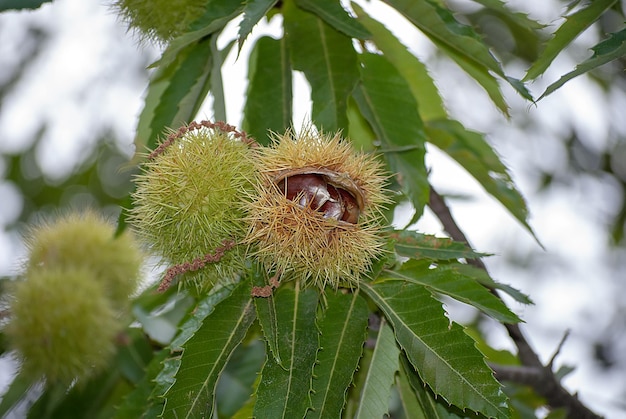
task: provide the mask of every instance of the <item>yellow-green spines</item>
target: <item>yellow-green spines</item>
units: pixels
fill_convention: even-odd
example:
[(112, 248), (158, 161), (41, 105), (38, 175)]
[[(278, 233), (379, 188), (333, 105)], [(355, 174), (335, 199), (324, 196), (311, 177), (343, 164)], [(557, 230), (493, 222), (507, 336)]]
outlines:
[(128, 232), (115, 238), (115, 227), (93, 212), (67, 214), (53, 222), (44, 224), (32, 230), (26, 239), (29, 252), (26, 276), (33, 270), (64, 269), (73, 269), (84, 268), (90, 272), (90, 278), (101, 283), (103, 291), (117, 307), (123, 307), (127, 305), (130, 296), (135, 290), (139, 282), (142, 255), (137, 244)]
[[(283, 278), (297, 278), (319, 287), (355, 286), (361, 276), (370, 268), (372, 259), (382, 252), (383, 241), (379, 236), (382, 208), (387, 200), (384, 194), (385, 176), (379, 163), (373, 156), (355, 152), (349, 143), (342, 140), (339, 135), (330, 136), (316, 133), (308, 128), (297, 136), (289, 132), (274, 141), (272, 146), (261, 150), (257, 164), (263, 179), (257, 184), (256, 198), (250, 201), (249, 231), (248, 240), (255, 254), (269, 270), (283, 273)], [(339, 202), (338, 191), (350, 202)], [(295, 185), (296, 191), (291, 191), (289, 185)], [(349, 207), (355, 208), (350, 214)]]
[(136, 178), (137, 188), (134, 194), (134, 207), (131, 213), (130, 221), (139, 235), (152, 250), (164, 257), (169, 266), (188, 263), (213, 253), (227, 241), (234, 241), (237, 245), (224, 253), (218, 262), (208, 264), (198, 271), (184, 274), (182, 280), (192, 279), (195, 284), (201, 288), (209, 287), (219, 280), (230, 280), (242, 270), (246, 247), (239, 245), (245, 235), (247, 228), (244, 220), (246, 213), (245, 203), (254, 188), (256, 173), (249, 146), (221, 129), (204, 127), (190, 130), (162, 145), (151, 159), (144, 164), (143, 172)]
[(184, 33), (194, 21), (198, 19), (203, 14), (207, 0), (117, 0), (114, 7), (131, 28), (137, 30), (145, 38), (155, 40), (164, 43)]
[(31, 270), (25, 278), (14, 285), (10, 307), (11, 319), (5, 330), (11, 346), (18, 351), (24, 363), (23, 369), (34, 378), (45, 376), (49, 383), (60, 382), (68, 384), (77, 378), (81, 379), (100, 371), (106, 364), (114, 350), (114, 338), (119, 329), (119, 324), (109, 300), (106, 297), (101, 283), (94, 278), (93, 272), (85, 268), (55, 268)]

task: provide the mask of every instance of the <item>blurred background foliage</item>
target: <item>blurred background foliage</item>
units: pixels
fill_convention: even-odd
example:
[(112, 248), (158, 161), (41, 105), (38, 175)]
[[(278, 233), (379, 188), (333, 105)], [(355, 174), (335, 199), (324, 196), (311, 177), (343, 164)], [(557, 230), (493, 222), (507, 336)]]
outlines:
[[(580, 347), (595, 368), (617, 377), (626, 373), (626, 302), (621, 298), (626, 292), (626, 130), (626, 57), (615, 60), (570, 83), (592, 90), (596, 104), (602, 117), (601, 130), (585, 131), (580, 113), (557, 112), (539, 117), (528, 109), (528, 103), (510, 96), (513, 118), (507, 120), (493, 111), (493, 105), (468, 107), (467, 93), (476, 88), (468, 78), (460, 77), (449, 60), (433, 51), (425, 61), (442, 74), (444, 79), (457, 86), (441, 86), (450, 103), (451, 113), (468, 122), (469, 127), (487, 132), (494, 145), (511, 164), (514, 176), (529, 199), (532, 211), (535, 202), (547, 201), (557, 197), (579, 206), (581, 216), (587, 219), (591, 227), (572, 226), (572, 240), (588, 241), (599, 248), (595, 278), (589, 278), (587, 299), (610, 299), (602, 311), (605, 321), (596, 328), (585, 328)], [(20, 256), (18, 234), (28, 224), (47, 214), (56, 214), (68, 208), (98, 208), (116, 218), (131, 188), (132, 171), (124, 169), (133, 152), (127, 148), (132, 141), (134, 126), (115, 122), (113, 113), (95, 114), (86, 106), (78, 118), (85, 118), (92, 129), (92, 138), (83, 144), (62, 173), (45, 169), (42, 154), (54, 159), (54, 148), (49, 148), (50, 127), (44, 117), (36, 112), (21, 120), (0, 119), (0, 220), (12, 257)], [(0, 48), (0, 115), (9, 113), (16, 97), (24, 93), (34, 71), (44, 77), (48, 68), (41, 63), (59, 27), (38, 19), (21, 16), (20, 32), (6, 30), (9, 20), (24, 12), (1, 15)], [(527, 22), (479, 5), (489, 0), (473, 1), (450, 1), (449, 6), (457, 12), (457, 18), (477, 28), (511, 75), (521, 75), (538, 56), (550, 30), (545, 28), (539, 38)], [(533, 283), (533, 278), (546, 278), (560, 269), (567, 273), (571, 262), (562, 255), (542, 251), (518, 230), (512, 237), (494, 237), (485, 251), (497, 250), (502, 257), (488, 261), (497, 272), (518, 273), (515, 278), (526, 282), (516, 285), (535, 298), (537, 305), (549, 304), (550, 296), (538, 298), (536, 290), (555, 290)], [(140, 49), (119, 23), (109, 28), (111, 55), (119, 55), (103, 65), (104, 83), (120, 78), (130, 85), (132, 94), (140, 95), (148, 80), (148, 66), (156, 56), (156, 50), (144, 45)], [(548, 72), (544, 78), (556, 78), (590, 55), (589, 48), (623, 25), (623, 2), (619, 2), (564, 51), (565, 57), (554, 72)], [(7, 125), (13, 133), (25, 124), (35, 125), (34, 135), (18, 144), (8, 140)], [(553, 1), (539, 20), (549, 23), (574, 3)], [(530, 330), (545, 330), (534, 339), (545, 354), (553, 341), (542, 345), (539, 341), (544, 337), (562, 333), (532, 322), (537, 319), (527, 318)], [(555, 94), (536, 105), (540, 110), (549, 100), (551, 109), (566, 109), (567, 96)], [(591, 325), (598, 317), (589, 311), (597, 302), (578, 307), (584, 324)], [(454, 205), (467, 203), (472, 197), (457, 194), (458, 190), (443, 188)], [(1, 267), (0, 274), (6, 280), (20, 266), (15, 259)], [(89, 87), (72, 98), (80, 109), (82, 100), (94, 93)], [(550, 82), (539, 78), (532, 87), (537, 97)], [(614, 397), (605, 402), (619, 409), (626, 409), (624, 402)], [(125, 43), (116, 52), (111, 49), (121, 40)], [(626, 398), (626, 385), (622, 382), (620, 392)], [(541, 237), (541, 227), (532, 225)], [(548, 305), (541, 313), (551, 313)], [(121, 70), (130, 64), (132, 71)], [(535, 10), (544, 4), (538, 0)], [(65, 141), (73, 141), (72, 132)], [(515, 282), (508, 276), (503, 282)], [(591, 229), (595, 237), (586, 236)]]

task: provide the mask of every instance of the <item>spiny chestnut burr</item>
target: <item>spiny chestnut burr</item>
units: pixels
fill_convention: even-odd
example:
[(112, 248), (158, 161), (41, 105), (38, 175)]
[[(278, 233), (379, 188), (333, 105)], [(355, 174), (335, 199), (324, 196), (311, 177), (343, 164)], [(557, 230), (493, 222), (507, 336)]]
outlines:
[[(241, 244), (247, 230), (245, 219), (247, 211), (246, 202), (251, 196), (256, 180), (256, 170), (247, 137), (227, 124), (203, 121), (183, 127), (172, 133), (150, 155), (148, 161), (143, 164), (143, 172), (136, 177), (137, 188), (133, 196), (135, 205), (131, 211), (130, 222), (140, 237), (154, 252), (163, 257), (165, 265), (174, 269), (167, 272), (182, 272), (178, 276), (182, 283), (193, 283), (197, 288), (206, 290), (219, 281), (233, 281), (243, 269), (246, 247)], [(224, 248), (225, 243), (236, 243), (220, 254), (219, 260), (208, 262), (198, 269), (183, 269), (205, 259), (207, 255), (215, 255), (218, 250)]]
[(246, 241), (251, 245), (253, 252), (269, 271), (281, 272), (283, 279), (302, 279), (306, 284), (321, 287), (357, 286), (361, 276), (367, 273), (374, 258), (382, 253), (382, 240), (379, 235), (381, 226), (383, 205), (387, 202), (384, 192), (385, 176), (380, 165), (374, 156), (355, 152), (349, 143), (339, 137), (314, 132), (312, 128), (307, 128), (297, 135), (290, 132), (275, 139), (271, 147), (260, 149), (257, 163), (260, 179), (256, 186), (255, 197), (249, 201), (249, 218), (250, 228)]

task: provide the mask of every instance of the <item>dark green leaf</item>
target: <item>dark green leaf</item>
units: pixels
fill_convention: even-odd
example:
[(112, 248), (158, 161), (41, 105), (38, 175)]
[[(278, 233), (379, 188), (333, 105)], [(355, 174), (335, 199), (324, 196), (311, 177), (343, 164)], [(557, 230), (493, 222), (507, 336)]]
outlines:
[(148, 92), (145, 100), (146, 104), (139, 118), (135, 142), (137, 153), (145, 153), (147, 149), (154, 149), (160, 137), (166, 128), (176, 128), (181, 125), (190, 122), (195, 116), (209, 89), (211, 68), (212, 70), (211, 37), (183, 48), (171, 64), (160, 68), (154, 73), (148, 88)]
[(376, 20), (367, 15), (363, 10), (355, 4), (353, 6), (361, 23), (371, 32), (376, 46), (383, 52), (385, 56), (395, 67), (407, 82), (412, 93), (419, 104), (419, 113), (423, 121), (424, 120), (447, 118), (447, 114), (438, 90), (427, 69), (423, 63), (411, 53), (407, 49), (386, 27)]
[(494, 418), (509, 418), (510, 414), (505, 397), (498, 382), (494, 379), (492, 371), (488, 368), (482, 355), (476, 348), (473, 340), (463, 332), (463, 328), (455, 323), (451, 323), (444, 313), (440, 302), (434, 299), (425, 287), (411, 283), (395, 281), (374, 284), (362, 283), (362, 288), (384, 313), (394, 329), (397, 340), (422, 379), (435, 393), (446, 401), (462, 409), (468, 408)]
[(445, 152), (463, 167), (482, 185), (485, 190), (495, 198), (536, 238), (531, 228), (527, 222), (528, 216), (527, 206), (521, 194), (515, 186), (505, 166), (493, 149), (486, 141), (482, 134), (468, 130), (455, 120), (439, 120), (437, 121), (429, 121), (426, 125), (426, 131), (430, 142)]
[(314, 13), (328, 24), (337, 30), (352, 38), (363, 39), (368, 39), (371, 35), (369, 31), (360, 23), (348, 14), (341, 6), (340, 2), (333, 0), (296, 0), (296, 4), (303, 9), (307, 10)]
[(212, 63), (213, 67), (210, 74), (210, 80), (207, 84), (207, 90), (210, 85), (211, 92), (213, 99), (213, 111), (215, 120), (220, 121), (225, 121), (227, 120), (224, 90), (221, 70), (225, 60), (230, 50), (234, 44), (234, 41), (230, 42), (224, 49), (220, 51), (217, 46), (217, 41), (218, 35), (212, 37), (211, 48)]
[(311, 118), (318, 128), (331, 132), (341, 130), (348, 131), (348, 122), (346, 113), (347, 101), (358, 80), (357, 56), (349, 37), (335, 30), (315, 15), (304, 11), (300, 9), (290, 2), (285, 2), (283, 9), (284, 22), (293, 68), (303, 72), (311, 86), (311, 97), (313, 104)]
[(475, 279), (483, 285), (489, 288), (500, 290), (506, 293), (518, 302), (524, 304), (534, 304), (529, 296), (514, 288), (508, 285), (494, 281), (485, 270), (476, 268), (476, 267), (469, 265), (461, 265), (457, 267), (464, 275), (467, 275)]
[(0, 0), (0, 12), (8, 10), (36, 9), (40, 7), (44, 4), (53, 1), (51, 0)]
[(445, 407), (428, 389), (421, 380), (415, 370), (403, 354), (400, 358), (399, 388), (400, 393), (402, 398), (414, 403), (420, 406), (416, 409), (423, 415), (417, 417), (431, 419), (458, 419), (468, 417), (467, 412), (459, 416)]
[(577, 37), (600, 17), (604, 12), (615, 4), (618, 0), (596, 0), (591, 2), (584, 8), (566, 17), (566, 21), (559, 28), (554, 34), (553, 38), (549, 40), (539, 58), (532, 64), (523, 80), (529, 80), (534, 79), (543, 74), (558, 54)]
[(166, 401), (164, 412), (164, 417), (192, 418), (211, 417), (214, 410), (215, 389), (218, 378), (232, 353), (245, 336), (248, 329), (255, 318), (255, 314), (251, 294), (251, 290), (247, 283), (241, 283), (233, 291), (230, 297), (220, 302), (193, 335), (182, 346), (183, 351), (174, 384), (165, 395)]
[[(273, 356), (274, 362), (286, 368), (282, 361), (279, 349), (278, 313), (278, 310), (276, 304), (276, 296), (272, 294), (265, 298), (255, 298), (255, 305), (257, 314), (257, 318), (263, 332), (264, 337), (267, 344), (268, 353), (267, 356)], [(267, 282), (263, 281), (264, 282), (255, 282), (255, 286), (265, 286)], [(264, 276), (262, 272), (258, 271), (255, 279)]]
[(243, 18), (239, 26), (238, 37), (238, 51), (240, 52), (243, 45), (246, 39), (254, 27), (276, 4), (279, 0), (253, 0), (245, 2), (245, 7), (243, 11)]
[(388, 413), (389, 399), (395, 375), (398, 369), (398, 359), (400, 351), (395, 341), (393, 331), (389, 326), (384, 319), (382, 319), (376, 343), (365, 381), (361, 392), (358, 410), (355, 415), (355, 419), (376, 418), (382, 418)]
[(517, 323), (521, 321), (518, 316), (511, 312), (502, 301), (494, 295), (486, 288), (478, 283), (476, 279), (465, 274), (469, 272), (458, 269), (464, 265), (458, 264), (447, 264), (433, 267), (429, 260), (419, 261), (412, 260), (403, 264), (399, 270), (393, 271), (388, 270), (383, 273), (390, 277), (425, 286), (432, 291), (449, 296), (457, 300), (475, 307), (498, 321), (506, 323)]
[(549, 86), (539, 99), (551, 94), (570, 80), (578, 76), (594, 69), (602, 65), (626, 55), (626, 29), (611, 34), (611, 37), (599, 43), (591, 49), (594, 51), (593, 56), (575, 67), (576, 69), (564, 75), (557, 81)]
[(181, 51), (191, 44), (196, 43), (208, 36), (223, 29), (229, 21), (236, 17), (242, 12), (245, 1), (227, 0), (213, 0), (205, 2), (205, 13), (195, 21), (190, 27), (190, 31), (172, 40), (168, 45), (167, 49), (158, 61), (154, 63), (151, 67), (166, 67), (176, 60)]
[(308, 410), (307, 418), (339, 418), (345, 402), (345, 395), (350, 384), (354, 373), (357, 368), (366, 336), (369, 310), (365, 301), (357, 292), (350, 294), (328, 291), (325, 296), (327, 307), (319, 324), (320, 336), (320, 349), (314, 371), (314, 378), (312, 384), (312, 410)]
[(268, 37), (261, 37), (256, 43), (250, 55), (248, 69), (248, 86), (242, 126), (245, 131), (262, 144), (269, 144), (269, 131), (281, 133), (291, 126), (292, 120), (292, 72), (290, 66), (288, 51), (284, 37), (278, 40)]
[(408, 257), (414, 259), (449, 260), (462, 258), (471, 259), (489, 256), (488, 254), (476, 252), (464, 243), (454, 241), (448, 238), (442, 238), (424, 234), (408, 230), (397, 230), (389, 234), (390, 238), (395, 241), (395, 250), (401, 256)]
[(429, 199), (429, 187), (424, 159), (425, 153), (425, 136), (422, 122), (418, 113), (418, 106), (405, 80), (391, 64), (382, 56), (367, 53), (361, 56), (362, 65), (361, 70), (362, 82), (354, 92), (354, 96), (363, 115), (367, 119), (382, 145), (382, 150), (403, 191), (410, 199), (416, 210), (415, 221), (422, 214), (424, 205)]
[(258, 418), (303, 418), (310, 405), (310, 397), (312, 373), (319, 345), (318, 332), (315, 322), (315, 316), (318, 300), (318, 290), (310, 288), (303, 290), (296, 284), (295, 289), (280, 287), (275, 293), (277, 313), (278, 349), (284, 367), (275, 362), (274, 357), (268, 354), (256, 395), (257, 399), (253, 415)]

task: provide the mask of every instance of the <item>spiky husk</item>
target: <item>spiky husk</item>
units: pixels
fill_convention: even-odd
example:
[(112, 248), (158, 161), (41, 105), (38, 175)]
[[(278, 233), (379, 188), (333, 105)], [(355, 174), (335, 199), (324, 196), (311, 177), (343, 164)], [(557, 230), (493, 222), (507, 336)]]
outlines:
[(190, 25), (202, 15), (205, 8), (206, 0), (119, 0), (114, 3), (113, 7), (130, 28), (136, 30), (143, 39), (153, 40), (164, 44), (188, 30)]
[[(349, 142), (344, 142), (338, 134), (333, 136), (315, 133), (311, 128), (306, 128), (298, 136), (288, 131), (284, 136), (275, 138), (272, 147), (261, 149), (258, 164), (262, 178), (257, 187), (256, 200), (250, 200), (250, 228), (247, 238), (255, 254), (269, 270), (282, 273), (283, 278), (303, 279), (306, 284), (322, 288), (329, 285), (335, 288), (342, 286), (356, 287), (361, 276), (369, 270), (372, 259), (382, 253), (383, 242), (379, 235), (383, 207), (387, 200), (384, 193), (385, 176), (381, 166), (374, 156), (355, 152)], [(276, 180), (292, 172), (296, 173), (303, 168), (320, 169), (353, 186), (364, 199), (358, 223), (354, 224), (326, 218), (319, 212), (288, 199), (276, 184)]]
[(26, 268), (27, 272), (37, 269), (71, 269), (84, 268), (90, 272), (93, 279), (100, 282), (106, 295), (119, 309), (128, 305), (129, 297), (135, 290), (140, 279), (140, 272), (143, 259), (139, 246), (128, 231), (114, 238), (115, 227), (94, 212), (88, 211), (80, 213), (69, 213), (52, 222), (42, 224), (32, 229), (26, 239), (27, 246), (29, 250), (29, 258)]
[(26, 278), (15, 283), (10, 307), (11, 317), (5, 329), (10, 346), (17, 350), (23, 360), (23, 370), (35, 379), (45, 375), (49, 383), (60, 382), (68, 384), (76, 378), (82, 379), (102, 370), (114, 350), (114, 338), (121, 327), (110, 302), (106, 297), (101, 283), (94, 278), (92, 272), (84, 268), (73, 268), (63, 269), (57, 267), (48, 269), (33, 269), (27, 272)]
[[(245, 201), (251, 196), (256, 180), (256, 173), (249, 147), (246, 143), (233, 138), (232, 134), (217, 128), (203, 128), (182, 133), (179, 138), (171, 137), (154, 157), (144, 164), (143, 171), (136, 179), (137, 188), (133, 196), (135, 204), (129, 220), (142, 240), (154, 251), (164, 257), (169, 266), (191, 262), (214, 252), (228, 241), (233, 240), (239, 244), (247, 230)], [(243, 269), (245, 250), (244, 245), (237, 245), (225, 253), (218, 262), (208, 264), (200, 270), (181, 274), (181, 284), (190, 280), (199, 288), (207, 289), (217, 282), (232, 280)]]

